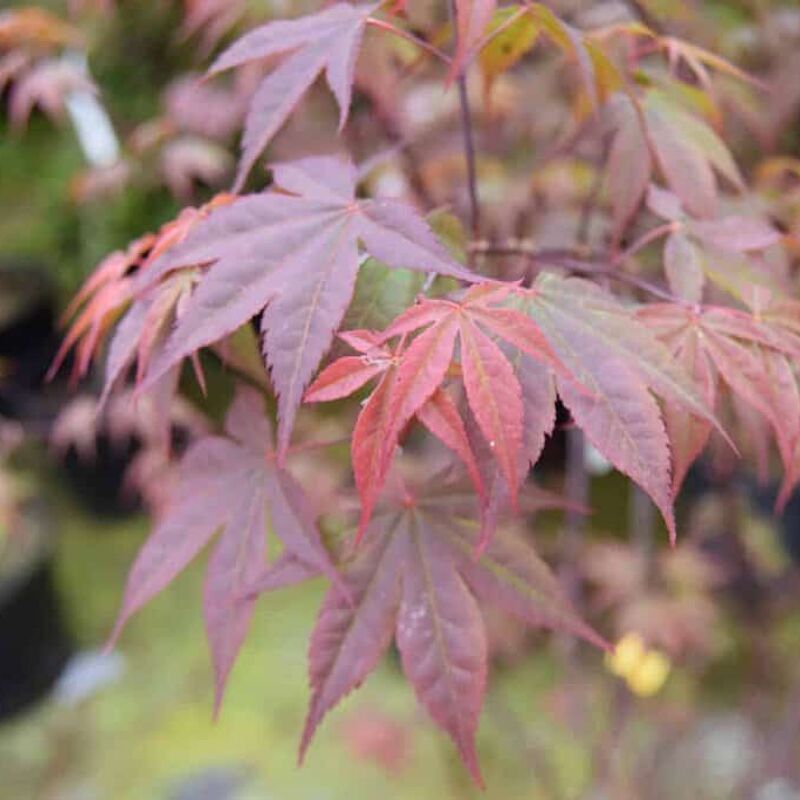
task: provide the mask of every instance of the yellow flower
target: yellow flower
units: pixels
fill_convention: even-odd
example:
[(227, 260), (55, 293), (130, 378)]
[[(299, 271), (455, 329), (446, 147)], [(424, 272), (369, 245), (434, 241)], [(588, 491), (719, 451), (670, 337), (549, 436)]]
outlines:
[(647, 648), (641, 637), (635, 633), (628, 633), (616, 644), (614, 652), (606, 655), (605, 663), (608, 670), (619, 677), (625, 680), (630, 690), (639, 697), (648, 697), (654, 695), (662, 688), (668, 677), (671, 669), (671, 661), (662, 651)]

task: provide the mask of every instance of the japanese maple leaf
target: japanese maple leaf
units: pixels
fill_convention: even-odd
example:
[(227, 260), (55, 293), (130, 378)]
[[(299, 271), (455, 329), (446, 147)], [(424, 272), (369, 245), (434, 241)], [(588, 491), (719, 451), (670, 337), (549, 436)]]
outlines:
[(236, 192), (240, 189), (258, 157), (284, 123), (303, 95), (323, 71), (340, 109), (340, 127), (346, 122), (350, 104), (355, 63), (368, 17), (379, 7), (380, 2), (354, 6), (347, 3), (337, 3), (317, 13), (292, 20), (275, 21), (250, 31), (219, 56), (210, 69), (208, 74), (214, 74), (249, 62), (283, 54), (290, 53), (263, 81), (254, 94), (246, 120), (242, 145), (242, 156), (236, 181)]
[[(352, 460), (356, 486), (362, 500), (362, 512), (358, 535), (359, 541), (365, 530), (375, 503), (391, 466), (391, 459), (403, 428), (409, 420), (400, 421), (392, 416), (398, 368), (404, 352), (404, 343), (400, 343), (393, 351), (380, 342), (378, 334), (368, 331), (349, 331), (339, 335), (362, 355), (342, 357), (327, 367), (309, 388), (304, 398), (305, 402), (327, 402), (348, 396), (376, 377), (380, 377), (378, 384), (362, 408), (353, 431)], [(415, 412), (417, 419), (462, 460), (480, 497), (484, 496), (483, 482), (474, 457), (458, 407), (448, 392), (440, 387), (435, 389)]]
[(608, 113), (614, 122), (615, 130), (610, 145), (607, 168), (607, 182), (614, 223), (615, 238), (619, 239), (625, 227), (640, 206), (651, 179), (653, 161), (642, 116), (634, 105), (626, 97), (618, 96), (610, 103)]
[(530, 624), (568, 631), (604, 648), (606, 643), (579, 618), (560, 589), (558, 581), (527, 541), (512, 529), (502, 528), (478, 560), (474, 559), (477, 534), (475, 497), (443, 483), (437, 475), (411, 488), (396, 485), (376, 513), (365, 541), (351, 560), (340, 567), (344, 586), (331, 588), (324, 599), (311, 640), (309, 660), (312, 695), (301, 746), (301, 758), (323, 716), (370, 674), (394, 637), (399, 648), (404, 671), (422, 705), (453, 740), (476, 783), (481, 782), (474, 740), (485, 689), (487, 665), (486, 633), (479, 603), (490, 603)]
[[(798, 356), (797, 341), (791, 332), (786, 333), (745, 312), (725, 307), (707, 306), (702, 308), (665, 304), (653, 304), (638, 309), (637, 316), (661, 338), (702, 389), (712, 407), (718, 402), (720, 378), (734, 395), (761, 415), (770, 425), (787, 474), (793, 474), (796, 449), (800, 440), (800, 396), (792, 363)], [(677, 492), (688, 468), (703, 448), (712, 430), (706, 420), (688, 419), (685, 411), (667, 402), (665, 406), (666, 420), (672, 443), (675, 463), (673, 491)]]
[(670, 287), (675, 295), (690, 302), (696, 303), (701, 302), (708, 264), (721, 263), (723, 272), (729, 272), (725, 268), (729, 260), (728, 254), (743, 254), (748, 252), (765, 250), (780, 241), (782, 235), (769, 222), (760, 217), (736, 214), (710, 220), (693, 220), (685, 213), (680, 198), (669, 192), (650, 185), (647, 197), (647, 205), (651, 211), (671, 223), (670, 231), (665, 241), (663, 257), (664, 270)]
[(208, 561), (204, 591), (204, 615), (216, 678), (216, 704), (218, 708), (225, 683), (246, 634), (254, 608), (253, 599), (243, 596), (251, 583), (262, 578), (266, 563), (266, 525), (268, 513), (275, 533), (284, 544), (286, 553), (338, 581), (338, 576), (322, 544), (309, 503), (301, 487), (287, 471), (277, 467), (271, 441), (271, 432), (260, 394), (250, 389), (240, 389), (225, 420), (226, 436), (207, 436), (191, 446), (180, 464), (180, 482), (166, 512), (138, 554), (129, 575), (120, 613), (110, 641), (114, 643), (128, 619), (166, 586), (192, 561), (219, 529), (223, 530)]
[(143, 279), (153, 281), (179, 267), (210, 263), (170, 339), (152, 364), (146, 383), (155, 379), (186, 356), (232, 332), (262, 311), (263, 348), (279, 401), (278, 451), (285, 452), (302, 394), (327, 350), (351, 300), (359, 262), (359, 240), (370, 254), (391, 268), (410, 268), (474, 281), (474, 276), (453, 260), (425, 223), (412, 208), (390, 200), (355, 200), (356, 173), (353, 165), (335, 157), (314, 157), (274, 167), (276, 190), (244, 197), (211, 213)]
[(380, 372), (383, 377), (362, 410), (353, 433), (353, 468), (362, 503), (362, 516), (359, 531), (362, 535), (388, 471), (392, 456), (404, 427), (415, 416), (464, 460), (481, 495), (483, 490), (458, 411), (440, 388), (448, 373), (457, 341), (460, 346), (460, 368), (468, 402), (508, 484), (513, 502), (520, 480), (518, 459), (522, 444), (523, 401), (521, 388), (511, 365), (491, 334), (519, 347), (529, 357), (558, 367), (558, 362), (536, 326), (520, 311), (493, 305), (505, 299), (513, 288), (487, 285), (471, 287), (461, 301), (423, 299), (401, 315), (380, 335), (377, 344), (424, 329), (407, 348), (402, 343), (393, 354), (367, 342), (363, 358), (340, 359), (323, 372), (307, 394), (307, 401), (329, 400), (349, 394)]
[(661, 511), (673, 541), (676, 536), (671, 488), (669, 439), (653, 392), (688, 413), (719, 428), (708, 404), (668, 348), (637, 320), (634, 314), (595, 284), (578, 278), (565, 278), (543, 271), (530, 291), (519, 293), (525, 309), (573, 380), (556, 376), (559, 396), (588, 439), (616, 468), (630, 477), (647, 492)]
[(668, 186), (680, 199), (689, 213), (700, 218), (712, 218), (716, 216), (718, 201), (717, 173), (739, 190), (744, 186), (740, 173), (728, 149), (716, 133), (700, 118), (691, 114), (660, 90), (650, 89), (637, 108), (628, 98), (619, 97), (611, 109), (617, 121), (609, 155), (608, 179), (617, 236), (638, 208), (645, 194), (654, 166), (658, 166)]

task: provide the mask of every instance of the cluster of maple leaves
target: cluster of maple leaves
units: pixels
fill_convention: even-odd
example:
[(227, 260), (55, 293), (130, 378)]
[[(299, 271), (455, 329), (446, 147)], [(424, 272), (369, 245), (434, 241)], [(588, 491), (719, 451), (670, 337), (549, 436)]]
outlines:
[[(598, 452), (651, 496), (675, 540), (673, 503), (688, 470), (714, 433), (735, 447), (742, 429), (755, 441), (770, 430), (785, 469), (784, 496), (800, 481), (800, 400), (796, 374), (800, 356), (800, 316), (797, 303), (748, 259), (781, 243), (781, 234), (758, 213), (719, 215), (720, 180), (740, 194), (746, 187), (728, 150), (711, 126), (656, 87), (635, 85), (614, 57), (614, 44), (629, 47), (627, 66), (635, 65), (637, 42), (647, 41), (706, 86), (710, 70), (739, 72), (717, 56), (634, 23), (594, 32), (578, 31), (538, 2), (498, 10), (489, 0), (456, 0), (455, 53), (441, 65), (444, 83), (457, 79), (477, 57), (488, 83), (523, 57), (541, 36), (553, 43), (578, 67), (584, 99), (609, 122), (608, 195), (617, 247), (643, 203), (665, 223), (645, 234), (628, 252), (664, 238), (663, 268), (669, 302), (631, 303), (591, 280), (544, 269), (531, 281), (489, 280), (455, 260), (417, 209), (400, 201), (359, 197), (359, 171), (346, 155), (317, 156), (271, 165), (272, 183), (261, 193), (239, 195), (250, 172), (311, 85), (323, 74), (346, 125), (351, 99), (354, 68), (366, 29), (411, 36), (401, 25), (404, 3), (332, 4), (307, 17), (270, 22), (247, 33), (214, 61), (210, 75), (278, 56), (253, 95), (243, 128), (242, 154), (232, 195), (221, 195), (105, 259), (67, 312), (76, 318), (53, 368), (75, 347), (75, 372), (82, 376), (108, 333), (105, 395), (121, 384), (135, 362), (137, 389), (168, 401), (176, 391), (181, 363), (190, 358), (201, 381), (200, 349), (212, 348), (253, 386), (240, 389), (225, 421), (225, 435), (202, 437), (182, 458), (178, 488), (131, 570), (114, 639), (128, 618), (170, 582), (219, 531), (207, 568), (203, 606), (216, 676), (217, 702), (246, 633), (258, 594), (323, 574), (331, 581), (311, 639), (309, 662), (312, 695), (301, 752), (325, 713), (367, 676), (394, 637), (416, 696), (454, 741), (473, 777), (480, 781), (474, 738), (486, 682), (488, 648), (479, 603), (491, 602), (528, 623), (563, 629), (605, 647), (603, 640), (576, 616), (554, 575), (526, 541), (498, 522), (508, 510), (530, 510), (542, 501), (525, 481), (554, 428), (557, 397)], [(347, 547), (335, 555), (324, 545), (306, 493), (285, 465), (300, 405), (354, 396), (363, 399), (352, 433), (352, 468), (361, 508)], [(341, 330), (365, 253), (387, 267), (454, 279), (457, 288), (443, 296), (422, 295), (382, 330)], [(416, 422), (450, 450), (460, 469), (434, 470), (425, 462), (407, 478), (396, 455)], [(258, 318), (269, 387), (238, 358), (232, 342)], [(725, 283), (736, 305), (702, 304), (708, 282)], [(267, 564), (267, 517), (284, 550)], [(264, 408), (264, 392), (274, 392), (278, 409), (276, 436)], [(321, 367), (337, 336), (353, 351)]]

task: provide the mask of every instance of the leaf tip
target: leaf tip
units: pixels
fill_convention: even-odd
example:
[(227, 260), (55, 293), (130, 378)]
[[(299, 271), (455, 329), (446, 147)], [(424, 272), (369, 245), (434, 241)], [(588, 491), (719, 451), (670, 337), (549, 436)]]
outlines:
[(668, 526), (669, 536), (669, 542), (670, 548), (674, 550), (677, 546), (677, 533), (674, 521)]
[(297, 765), (299, 767), (303, 766), (309, 748), (315, 732), (320, 720), (317, 713), (315, 700), (312, 696), (311, 702), (298, 748)]
[(470, 775), (473, 782), (480, 790), (485, 791), (486, 787), (480, 768), (475, 742), (473, 735), (468, 742), (459, 742), (458, 748), (461, 758)]

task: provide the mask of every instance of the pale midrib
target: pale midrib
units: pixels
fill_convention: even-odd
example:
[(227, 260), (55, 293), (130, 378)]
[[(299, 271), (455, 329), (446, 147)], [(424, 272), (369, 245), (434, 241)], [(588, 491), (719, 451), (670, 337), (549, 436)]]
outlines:
[(311, 324), (319, 308), (319, 299), (332, 272), (339, 255), (339, 247), (342, 239), (349, 227), (350, 217), (345, 217), (335, 238), (324, 268), (318, 272), (318, 278), (312, 298), (312, 302), (309, 304), (301, 339), (301, 345), (297, 348), (292, 370), (290, 382), (285, 394), (291, 396), (295, 390), (300, 369), (308, 342)]

